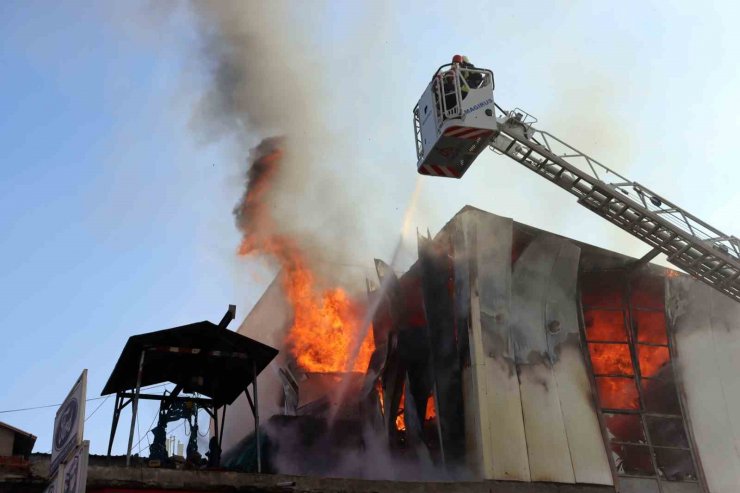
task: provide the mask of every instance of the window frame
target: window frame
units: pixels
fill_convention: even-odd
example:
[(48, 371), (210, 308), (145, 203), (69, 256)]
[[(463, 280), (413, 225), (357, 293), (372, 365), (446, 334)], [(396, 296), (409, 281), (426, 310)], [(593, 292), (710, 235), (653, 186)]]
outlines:
[[(577, 290), (582, 351), (589, 374), (595, 407), (602, 430), (602, 434), (615, 484), (619, 492), (619, 478), (637, 478), (654, 481), (660, 493), (667, 491), (665, 483), (685, 483), (696, 484), (699, 492), (708, 492), (693, 437), (673, 364), (675, 357), (675, 343), (670, 331), (665, 306), (666, 277), (648, 268), (636, 270), (618, 268), (614, 269), (589, 269), (580, 271)], [(627, 409), (602, 407), (597, 379), (612, 376), (594, 372), (590, 344), (620, 344), (628, 346), (632, 367), (632, 375), (612, 375), (616, 377), (633, 379), (637, 392), (638, 404), (637, 409)], [(648, 377), (644, 376), (639, 354), (639, 347), (667, 347), (673, 389), (678, 405), (678, 414), (649, 411), (645, 401), (645, 383), (654, 380), (655, 374)], [(586, 330), (586, 314), (590, 311), (620, 311), (622, 315), (626, 340), (589, 339)], [(589, 305), (584, 303), (584, 286), (588, 275), (613, 275), (614, 289), (621, 291), (620, 306)], [(619, 470), (612, 444), (619, 446), (644, 446), (649, 452), (653, 475), (631, 474)], [(657, 453), (663, 450), (677, 450), (686, 451), (690, 454), (695, 478), (670, 481), (660, 470)], [(648, 422), (656, 419), (680, 419), (687, 447), (655, 445)], [(665, 344), (653, 342), (640, 342), (637, 323), (637, 314), (643, 312), (663, 312)], [(662, 281), (663, 307), (641, 306), (634, 303), (633, 292), (637, 276), (652, 277), (651, 281)], [(643, 442), (634, 442), (611, 439), (613, 434), (607, 425), (606, 418), (620, 415), (638, 416)], [(602, 293), (590, 294), (591, 299), (609, 298)], [(594, 285), (597, 289), (605, 287), (603, 281)]]

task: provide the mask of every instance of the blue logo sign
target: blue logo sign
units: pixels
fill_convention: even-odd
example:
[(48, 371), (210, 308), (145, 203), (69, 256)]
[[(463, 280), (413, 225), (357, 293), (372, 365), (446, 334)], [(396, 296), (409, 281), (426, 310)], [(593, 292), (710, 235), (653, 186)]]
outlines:
[(482, 108), (489, 105), (493, 103), (493, 100), (490, 98), (469, 108), (464, 111), (464, 114), (467, 115), (467, 114)]

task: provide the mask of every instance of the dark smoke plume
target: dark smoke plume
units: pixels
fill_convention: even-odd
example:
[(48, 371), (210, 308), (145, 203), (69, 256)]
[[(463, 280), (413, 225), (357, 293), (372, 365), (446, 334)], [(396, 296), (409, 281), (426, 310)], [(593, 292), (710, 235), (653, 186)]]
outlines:
[(274, 234), (275, 227), (268, 206), (268, 196), (274, 184), (275, 176), (279, 169), (280, 162), (283, 154), (281, 138), (266, 138), (252, 152), (250, 158), (250, 164), (246, 174), (245, 190), (233, 212), (235, 217), (237, 229), (242, 233), (242, 239), (239, 249), (239, 254), (244, 255), (257, 252), (270, 247), (266, 244)]
[[(349, 154), (349, 148), (330, 135), (322, 121), (327, 119), (321, 60), (313, 58), (307, 43), (308, 35), (290, 7), (282, 2), (246, 2), (221, 1), (192, 3), (200, 28), (202, 65), (206, 68), (207, 84), (194, 110), (192, 124), (204, 142), (226, 141), (233, 144), (234, 160), (242, 163), (250, 150), (266, 137), (282, 135), (280, 167), (270, 172), (269, 189), (260, 190), (260, 207), (252, 200), (238, 205), (237, 223), (243, 234), (249, 227), (249, 234), (259, 239), (261, 226), (270, 226), (270, 234), (290, 238), (305, 254), (309, 263), (324, 277), (339, 282), (343, 274), (336, 264), (355, 260), (366, 244), (358, 200), (350, 191), (357, 180)], [(268, 225), (256, 219), (253, 213), (256, 207), (269, 208), (272, 223)], [(273, 139), (257, 147), (257, 155), (267, 145), (275, 145)], [(334, 265), (315, 263), (330, 259)]]

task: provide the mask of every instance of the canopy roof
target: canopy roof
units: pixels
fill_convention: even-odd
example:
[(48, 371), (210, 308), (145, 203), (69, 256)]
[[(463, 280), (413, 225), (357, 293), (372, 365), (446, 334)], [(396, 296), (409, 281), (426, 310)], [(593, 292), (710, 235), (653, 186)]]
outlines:
[(137, 380), (138, 368), (142, 352), (146, 350), (141, 383), (142, 387), (167, 382), (182, 386), (185, 393), (198, 393), (211, 398), (217, 407), (232, 403), (253, 381), (253, 363), (258, 375), (277, 354), (278, 350), (207, 321), (133, 336), (129, 338), (101, 395), (105, 395), (135, 389)]

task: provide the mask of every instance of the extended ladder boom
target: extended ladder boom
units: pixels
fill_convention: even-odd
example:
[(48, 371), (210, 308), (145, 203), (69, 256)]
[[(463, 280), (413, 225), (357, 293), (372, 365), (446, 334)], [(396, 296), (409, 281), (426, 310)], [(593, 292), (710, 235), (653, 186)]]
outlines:
[(490, 148), (511, 158), (576, 196), (579, 203), (653, 247), (652, 255), (666, 253), (668, 261), (700, 280), (740, 302), (740, 240), (717, 230), (649, 189), (624, 177), (550, 134), (536, 129), (528, 122), (526, 113), (516, 110), (499, 117), (499, 130), (491, 139)]

